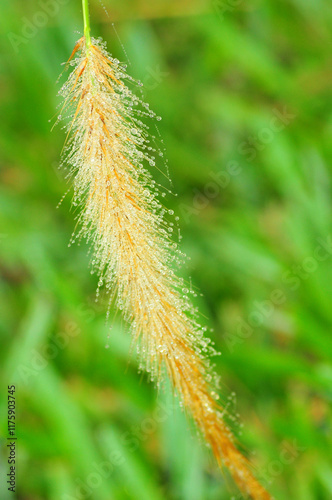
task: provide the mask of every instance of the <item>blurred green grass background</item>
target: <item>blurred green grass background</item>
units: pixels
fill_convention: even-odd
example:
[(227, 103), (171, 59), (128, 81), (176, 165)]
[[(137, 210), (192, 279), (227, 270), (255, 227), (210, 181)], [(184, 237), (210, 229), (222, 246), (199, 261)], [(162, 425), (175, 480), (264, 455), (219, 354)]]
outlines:
[[(230, 423), (245, 452), (251, 456), (258, 476), (278, 500), (326, 500), (332, 498), (331, 425), (332, 346), (331, 341), (332, 308), (331, 143), (331, 45), (332, 13), (329, 0), (241, 0), (157, 2), (104, 0), (110, 19), (98, 1), (90, 0), (93, 35), (103, 36), (113, 57), (130, 62), (129, 72), (144, 83), (145, 98), (163, 119), (158, 125), (165, 142), (176, 197), (168, 196), (167, 203), (181, 219), (182, 248), (192, 258), (183, 272), (203, 294), (196, 302), (207, 321), (211, 337), (222, 354), (214, 360), (221, 378), (221, 394), (235, 421)], [(58, 127), (51, 133), (51, 119), (58, 105), (56, 80), (82, 29), (80, 0), (42, 2), (7, 0), (1, 3), (0, 160), (1, 383), (1, 499), (13, 498), (3, 479), (7, 471), (7, 385), (17, 384), (17, 499), (211, 500), (241, 498), (217, 468), (204, 444), (199, 441), (166, 388), (157, 396), (153, 385), (138, 373), (134, 355), (128, 364), (130, 341), (125, 325), (117, 319), (106, 350), (105, 303), (95, 303), (96, 278), (88, 272), (87, 246), (66, 247), (74, 227), (74, 215), (70, 211), (70, 195), (55, 209), (68, 185), (57, 168), (65, 133)], [(125, 48), (126, 55), (112, 26), (113, 20)]]

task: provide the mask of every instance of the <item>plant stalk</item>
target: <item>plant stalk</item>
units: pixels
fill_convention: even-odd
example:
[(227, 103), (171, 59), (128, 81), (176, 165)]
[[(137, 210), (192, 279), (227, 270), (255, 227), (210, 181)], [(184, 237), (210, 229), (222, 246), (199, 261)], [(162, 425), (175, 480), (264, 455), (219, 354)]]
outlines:
[(84, 25), (84, 33), (86, 45), (86, 49), (87, 47), (88, 49), (91, 44), (90, 29), (90, 22), (89, 9), (88, 0), (82, 0), (83, 15)]

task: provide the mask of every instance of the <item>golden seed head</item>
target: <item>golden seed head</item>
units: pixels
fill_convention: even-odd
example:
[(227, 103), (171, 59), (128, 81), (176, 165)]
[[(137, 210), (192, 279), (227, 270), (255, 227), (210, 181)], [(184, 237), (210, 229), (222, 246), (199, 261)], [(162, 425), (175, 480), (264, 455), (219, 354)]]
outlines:
[(163, 371), (167, 372), (184, 405), (190, 412), (218, 460), (228, 466), (241, 489), (255, 499), (271, 498), (254, 478), (248, 468), (246, 461), (234, 446), (230, 432), (224, 423), (214, 390), (219, 382), (209, 365), (209, 356), (216, 353), (204, 335), (205, 329), (198, 323), (196, 311), (190, 301), (187, 286), (174, 272), (184, 257), (171, 238), (172, 226), (164, 215), (166, 211), (161, 202), (159, 190), (147, 167), (155, 166), (158, 151), (144, 119), (158, 119), (146, 103), (132, 92), (126, 83), (135, 84), (134, 80), (125, 72), (125, 67), (107, 53), (102, 42), (93, 40), (87, 51), (84, 38), (77, 42), (69, 63), (73, 69), (61, 92), (64, 102), (61, 114), (71, 117), (62, 163), (69, 163), (74, 188), (73, 205), (79, 208), (77, 229), (71, 241), (82, 238), (91, 243), (93, 250), (92, 269), (99, 277), (98, 287), (105, 286), (130, 326), (133, 339), (136, 343), (141, 365), (155, 381), (159, 381)]

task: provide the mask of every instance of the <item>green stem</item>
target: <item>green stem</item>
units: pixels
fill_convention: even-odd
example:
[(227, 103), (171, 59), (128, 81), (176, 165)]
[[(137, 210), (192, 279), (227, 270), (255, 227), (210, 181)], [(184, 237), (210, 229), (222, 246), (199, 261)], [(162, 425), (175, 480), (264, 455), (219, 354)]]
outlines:
[(91, 45), (90, 28), (90, 22), (89, 11), (88, 0), (82, 0), (83, 13), (84, 25), (84, 34), (87, 48)]

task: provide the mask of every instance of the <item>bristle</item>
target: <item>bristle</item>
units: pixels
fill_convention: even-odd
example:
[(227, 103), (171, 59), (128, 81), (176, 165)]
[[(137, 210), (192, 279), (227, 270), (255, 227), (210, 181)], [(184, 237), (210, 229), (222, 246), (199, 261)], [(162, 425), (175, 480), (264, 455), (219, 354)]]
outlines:
[(123, 65), (109, 55), (100, 41), (92, 40), (92, 44), (87, 48), (83, 37), (75, 46), (76, 58), (68, 63), (75, 66), (61, 92), (64, 99), (62, 114), (72, 116), (63, 161), (70, 164), (74, 188), (73, 206), (79, 206), (78, 229), (72, 240), (84, 238), (93, 246), (92, 270), (99, 275), (98, 287), (105, 286), (130, 325), (133, 339), (136, 343), (141, 365), (157, 383), (165, 369), (184, 406), (191, 415), (212, 449), (220, 465), (226, 465), (243, 493), (254, 499), (267, 500), (270, 496), (252, 475), (245, 459), (236, 448), (229, 430), (223, 421), (221, 408), (215, 395), (217, 380), (209, 364), (209, 356), (215, 353), (204, 334), (205, 330), (198, 322), (196, 312), (189, 299), (188, 290), (182, 279), (177, 277), (174, 270), (183, 260), (183, 255), (171, 238), (172, 225), (166, 221), (164, 208), (159, 200), (159, 192), (147, 167), (156, 165), (154, 155), (158, 153), (151, 145), (147, 126), (142, 121), (142, 117), (157, 118), (147, 105), (128, 88), (124, 81), (134, 82), (126, 73)]

